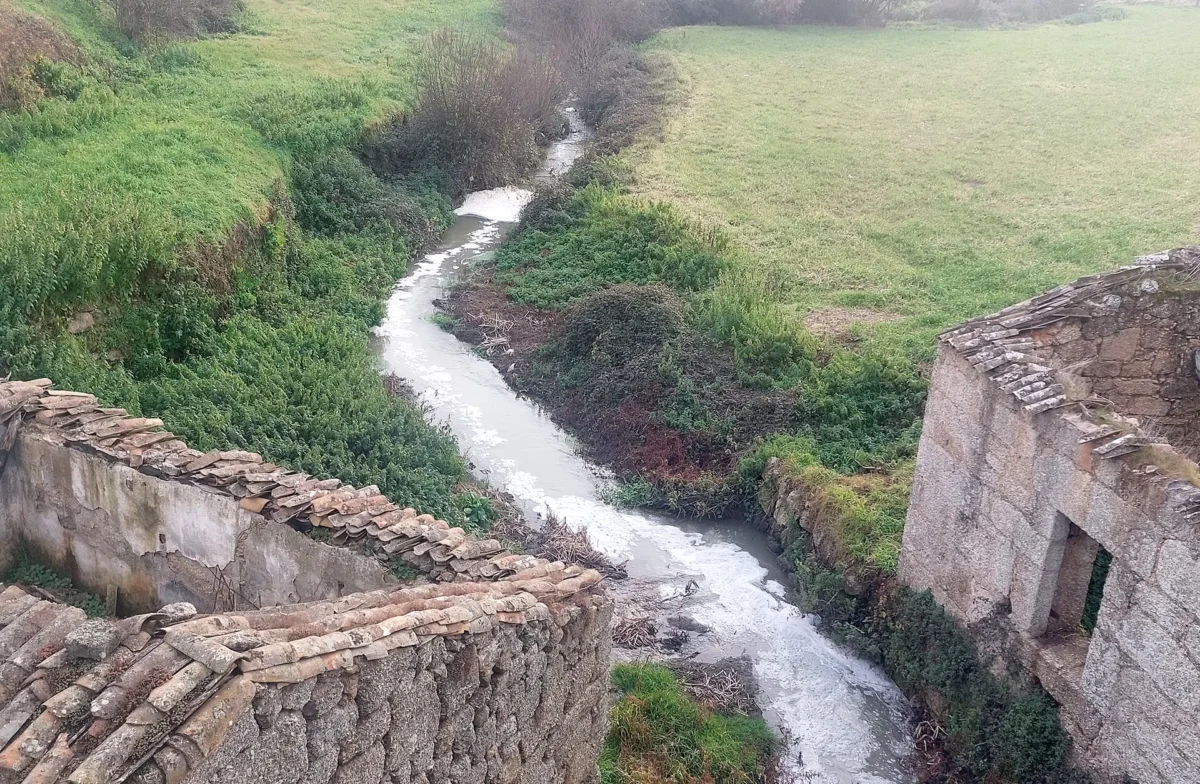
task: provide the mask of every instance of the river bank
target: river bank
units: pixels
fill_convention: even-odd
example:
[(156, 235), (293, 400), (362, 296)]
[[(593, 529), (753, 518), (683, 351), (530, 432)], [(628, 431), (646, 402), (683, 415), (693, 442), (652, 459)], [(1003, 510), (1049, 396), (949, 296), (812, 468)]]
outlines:
[(472, 264), (487, 263), (515, 220), (524, 196), (509, 188), (469, 196), (440, 246), (415, 265), (394, 290), (376, 340), (376, 351), (386, 368), (407, 381), (432, 420), (444, 424), (456, 435), (475, 472), (496, 489), (510, 493), (534, 523), (552, 513), (573, 528), (586, 529), (592, 544), (616, 563), (624, 562), (630, 578), (611, 588), (630, 608), (652, 606), (670, 616), (685, 616), (695, 623), (681, 652), (703, 662), (748, 655), (761, 688), (760, 703), (768, 722), (791, 738), (786, 759), (794, 770), (831, 784), (905, 782), (904, 761), (910, 747), (902, 697), (876, 669), (836, 648), (786, 598), (785, 578), (761, 533), (732, 521), (686, 521), (673, 517), (618, 509), (604, 502), (613, 486), (611, 474), (580, 457), (579, 442), (557, 427), (538, 405), (513, 393), (499, 369), (433, 321), (440, 312), (434, 303)]

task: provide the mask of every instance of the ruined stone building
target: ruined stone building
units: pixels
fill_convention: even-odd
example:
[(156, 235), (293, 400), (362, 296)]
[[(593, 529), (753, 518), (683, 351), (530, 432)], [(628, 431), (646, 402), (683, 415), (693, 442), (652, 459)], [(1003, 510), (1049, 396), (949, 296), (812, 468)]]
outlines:
[[(597, 752), (605, 734), (611, 605), (595, 571), (505, 552), (495, 540), (479, 540), (413, 509), (399, 509), (373, 487), (355, 488), (285, 470), (247, 452), (197, 452), (162, 429), (161, 422), (101, 408), (91, 396), (53, 390), (44, 382), (0, 382), (0, 570), (8, 568), (20, 548), (69, 575), (82, 587), (114, 598), (125, 618), (86, 620), (82, 610), (57, 603), (34, 588), (0, 587), (0, 784), (137, 782), (141, 784), (336, 783), (343, 784), (582, 784), (595, 781)], [(422, 577), (401, 585), (388, 568), (394, 561), (416, 568)], [(327, 530), (330, 546), (296, 530)]]
[(943, 334), (933, 375), (901, 556), (900, 576), (909, 585), (927, 590), (1001, 660), (1022, 665), (1061, 705), (1060, 715), (1072, 735), (1077, 761), (1104, 777), (1130, 776), (1143, 784), (1200, 782), (1200, 468), (1200, 429), (1200, 247), (1139, 258), (1132, 266), (1079, 280)]

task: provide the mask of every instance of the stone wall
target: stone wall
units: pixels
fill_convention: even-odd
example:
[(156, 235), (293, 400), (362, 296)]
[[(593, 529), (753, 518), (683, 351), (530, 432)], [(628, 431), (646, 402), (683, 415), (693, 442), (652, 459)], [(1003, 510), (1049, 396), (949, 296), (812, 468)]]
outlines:
[(396, 583), (384, 564), (348, 549), (321, 544), (285, 525), (274, 524), (240, 506), (234, 499), (199, 486), (163, 480), (66, 445), (55, 430), (29, 425), (17, 437), (5, 470), (0, 476), (0, 536), (8, 541), (0, 553), (0, 571), (9, 567), (23, 544), (34, 559), (70, 576), (80, 586), (104, 597), (109, 586), (117, 586), (121, 614), (151, 612), (164, 604), (186, 601), (205, 611), (269, 606), (334, 597)]
[[(1074, 739), (1077, 762), (1114, 781), (1126, 773), (1142, 783), (1200, 781), (1200, 551), (1195, 464), (1123, 415), (1100, 392), (1119, 393), (1102, 364), (1150, 362), (1149, 377), (1172, 378), (1186, 400), (1197, 385), (1185, 363), (1196, 345), (1198, 322), (1182, 324), (1170, 346), (1155, 348), (1173, 360), (1140, 359), (1150, 347), (1129, 337), (1145, 337), (1156, 294), (1194, 276), (1193, 252), (1153, 258), (1133, 268), (1085, 280), (950, 333), (941, 346), (932, 379), (901, 556), (900, 577), (907, 585), (927, 589), (984, 644), (1002, 638), (989, 652), (1022, 665), (1062, 705), (1061, 716)], [(1094, 630), (1089, 636), (1079, 625), (1095, 558), (1101, 547), (1113, 556)], [(1072, 389), (1073, 378), (1092, 378), (1092, 389)], [(1190, 301), (1168, 303), (1172, 312), (1189, 312)], [(1138, 398), (1159, 399), (1167, 386), (1161, 385)], [(1127, 309), (1107, 297), (1134, 300)]]
[[(391, 583), (390, 565), (404, 563), (429, 579), (446, 582), (498, 579), (540, 563), (535, 557), (505, 552), (497, 539), (476, 539), (462, 530), (412, 508), (400, 508), (373, 486), (354, 488), (334, 478), (319, 478), (270, 463), (257, 454), (239, 450), (197, 451), (162, 428), (161, 420), (129, 417), (125, 410), (105, 408), (91, 395), (53, 389), (48, 378), (30, 382), (0, 381), (0, 544), (0, 569), (9, 565), (22, 542), (34, 555), (98, 594), (117, 586), (121, 612), (147, 611), (178, 600), (212, 611), (330, 598)], [(321, 528), (332, 548), (300, 534)]]
[(1083, 321), (1063, 320), (1038, 332), (1039, 345), (1049, 364), (1070, 374), (1077, 383), (1073, 393), (1078, 397), (1098, 396), (1115, 410), (1139, 418), (1143, 427), (1197, 458), (1200, 443), (1188, 433), (1200, 415), (1200, 387), (1197, 383), (1197, 351), (1200, 347), (1200, 282), (1167, 280), (1162, 284), (1150, 277), (1113, 290), (1100, 299), (1090, 318)]
[[(598, 779), (597, 757), (606, 732), (611, 609), (598, 571), (504, 551), (496, 540), (482, 540), (412, 508), (401, 509), (372, 486), (361, 488), (288, 470), (247, 451), (193, 451), (154, 421), (103, 408), (91, 395), (53, 390), (48, 380), (0, 383), (0, 568), (10, 566), (19, 546), (96, 593), (118, 586), (121, 614), (146, 611), (128, 618), (85, 621), (83, 610), (55, 603), (43, 590), (0, 587), (0, 784), (108, 784), (117, 780), (155, 784), (250, 782), (325, 784), (590, 784)], [(414, 566), (423, 576), (401, 587), (388, 569), (396, 561)], [(329, 546), (304, 535), (314, 529), (328, 529)]]
[[(354, 669), (321, 675), (296, 684), (259, 684), (252, 700), (215, 752), (182, 780), (188, 784), (422, 784), (453, 781), (457, 784), (587, 784), (597, 779), (596, 761), (606, 730), (609, 605), (574, 607), (572, 617), (561, 627), (549, 622), (502, 627), (489, 633), (449, 638), (436, 637), (420, 647), (402, 648), (383, 659), (363, 662)], [(144, 766), (130, 781), (146, 784), (166, 784), (165, 764), (173, 754), (160, 752), (157, 760)]]

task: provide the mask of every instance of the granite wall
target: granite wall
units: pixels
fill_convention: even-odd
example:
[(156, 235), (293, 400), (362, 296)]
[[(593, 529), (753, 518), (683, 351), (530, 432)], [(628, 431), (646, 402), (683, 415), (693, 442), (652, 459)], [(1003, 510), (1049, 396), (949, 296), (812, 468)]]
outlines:
[[(1196, 496), (1196, 488), (1165, 467), (1186, 471), (1189, 462), (1166, 446), (1133, 446), (1120, 421), (1080, 406), (1048, 410), (1015, 396), (948, 344), (943, 344), (934, 369), (901, 555), (900, 578), (910, 586), (926, 589), (983, 642), (994, 641), (999, 628), (1004, 644), (989, 651), (1024, 666), (1062, 706), (1061, 716), (1074, 738), (1077, 762), (1114, 781), (1126, 773), (1143, 784), (1200, 780), (1200, 579), (1200, 526), (1181, 510), (1181, 503)], [(1088, 635), (1079, 626), (1084, 596), (1100, 546), (1113, 556), (1094, 632)], [(1062, 325), (1036, 338), (1043, 348), (1058, 334), (1078, 332)], [(1037, 383), (1061, 394), (1063, 388), (1049, 379)], [(1174, 365), (1163, 373), (1181, 373), (1181, 358)], [(1097, 447), (1102, 438), (1115, 438), (1111, 447)]]
[[(558, 619), (501, 626), (487, 633), (431, 638), (418, 647), (398, 648), (387, 657), (292, 684), (258, 683), (239, 713), (226, 718), (233, 724), (219, 746), (180, 780), (189, 784), (430, 784), (590, 784), (598, 780), (597, 757), (606, 732), (611, 603), (602, 598), (588, 597), (557, 609)], [(129, 780), (143, 784), (174, 784), (169, 772), (186, 769), (183, 729)]]

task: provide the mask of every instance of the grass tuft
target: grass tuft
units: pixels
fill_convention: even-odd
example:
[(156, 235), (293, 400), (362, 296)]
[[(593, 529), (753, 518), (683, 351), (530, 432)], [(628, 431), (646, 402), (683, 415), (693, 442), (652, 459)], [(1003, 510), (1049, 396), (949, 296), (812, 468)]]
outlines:
[(648, 663), (614, 665), (612, 673), (613, 684), (623, 693), (612, 709), (610, 730), (600, 758), (601, 781), (605, 784), (697, 784), (704, 781), (719, 784), (748, 784), (765, 781), (768, 768), (779, 743), (762, 719), (715, 714), (707, 711), (688, 698), (675, 675), (664, 666)]

